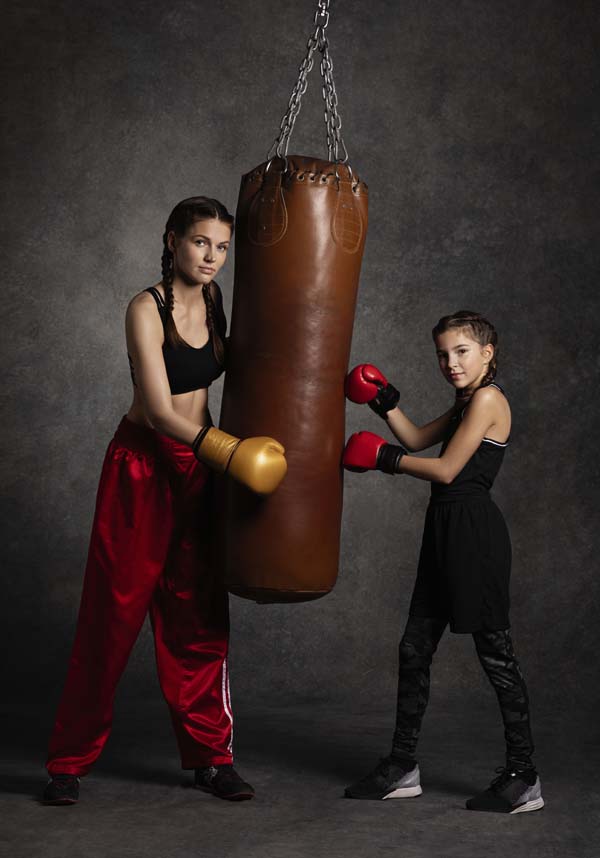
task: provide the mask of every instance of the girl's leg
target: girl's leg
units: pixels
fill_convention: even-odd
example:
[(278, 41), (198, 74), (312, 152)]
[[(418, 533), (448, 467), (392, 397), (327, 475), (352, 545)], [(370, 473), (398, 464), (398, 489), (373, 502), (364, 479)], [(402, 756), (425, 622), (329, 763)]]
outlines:
[(50, 742), (47, 767), (50, 774), (62, 773), (80, 776), (86, 774), (99, 755), (110, 733), (115, 689), (142, 624), (167, 554), (172, 524), (169, 485), (156, 465), (152, 450), (152, 432), (127, 421), (123, 421), (107, 451), (100, 480), (75, 640), (66, 681)]
[(413, 764), (422, 721), (427, 705), (429, 697), (431, 662), (447, 623), (446, 619), (409, 616), (405, 631), (399, 646), (399, 673), (396, 722), (391, 755), (393, 760)]
[(189, 449), (161, 439), (167, 455), (174, 456), (180, 472), (174, 491), (176, 495), (177, 522), (164, 573), (152, 599), (151, 614), (160, 683), (170, 710), (184, 770), (230, 764), (232, 760), (232, 720), (227, 662), (229, 625), (227, 593), (209, 558), (210, 518), (210, 475), (208, 469), (197, 461)]
[(526, 686), (513, 650), (510, 634), (508, 630), (500, 631), (478, 631), (473, 634), (478, 657), (497, 695), (503, 720), (507, 752), (507, 768), (515, 770), (533, 769), (532, 755), (534, 748), (530, 725), (529, 702)]
[(390, 799), (415, 797), (422, 793), (419, 768), (414, 758), (422, 720), (428, 702), (430, 667), (432, 658), (447, 623), (445, 619), (410, 616), (399, 649), (400, 657), (396, 727), (394, 735), (391, 756), (382, 759), (372, 772), (346, 788), (345, 797), (356, 799)]

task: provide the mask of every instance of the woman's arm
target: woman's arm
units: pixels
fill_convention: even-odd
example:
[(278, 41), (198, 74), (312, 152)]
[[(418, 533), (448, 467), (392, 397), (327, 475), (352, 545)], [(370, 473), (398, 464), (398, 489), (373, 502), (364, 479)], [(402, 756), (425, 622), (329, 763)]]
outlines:
[(135, 375), (137, 387), (146, 416), (157, 431), (191, 447), (197, 458), (215, 471), (228, 474), (258, 494), (265, 495), (274, 491), (285, 475), (287, 468), (283, 446), (272, 438), (261, 436), (241, 439), (213, 427), (203, 427), (177, 413), (174, 409), (162, 351), (164, 335), (160, 318), (152, 301), (141, 295), (133, 299), (128, 308), (126, 318), (127, 344)]
[(126, 313), (126, 335), (128, 352), (132, 361), (136, 383), (146, 415), (156, 430), (182, 443), (191, 445), (202, 427), (180, 415), (173, 409), (171, 393), (162, 352), (164, 335), (162, 323), (152, 296), (145, 292), (131, 300)]
[(458, 407), (455, 405), (446, 412), (437, 418), (421, 427), (416, 426), (398, 406), (387, 414), (387, 422), (393, 434), (410, 452), (416, 452), (426, 449), (443, 440), (451, 419)]
[(500, 394), (493, 388), (479, 388), (471, 398), (469, 405), (459, 426), (442, 456), (434, 458), (421, 458), (405, 455), (401, 458), (398, 471), (425, 480), (447, 484), (452, 482), (473, 455), (491, 427), (496, 422), (500, 405), (498, 398)]

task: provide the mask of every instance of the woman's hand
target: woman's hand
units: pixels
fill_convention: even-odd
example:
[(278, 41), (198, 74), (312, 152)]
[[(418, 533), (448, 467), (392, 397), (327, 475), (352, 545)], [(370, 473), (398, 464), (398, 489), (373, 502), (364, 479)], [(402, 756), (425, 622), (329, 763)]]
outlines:
[(226, 473), (256, 493), (264, 495), (270, 494), (277, 488), (287, 471), (287, 464), (284, 454), (284, 447), (275, 439), (265, 436), (252, 437), (242, 440), (221, 430), (211, 427), (204, 427), (193, 442), (192, 448), (197, 458), (219, 473)]

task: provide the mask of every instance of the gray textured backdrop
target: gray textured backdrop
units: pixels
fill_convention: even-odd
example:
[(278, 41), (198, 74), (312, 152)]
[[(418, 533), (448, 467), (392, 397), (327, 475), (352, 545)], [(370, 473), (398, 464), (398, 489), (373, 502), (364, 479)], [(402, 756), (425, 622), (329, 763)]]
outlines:
[[(424, 422), (448, 407), (449, 389), (438, 372), (429, 331), (440, 315), (464, 307), (488, 314), (501, 334), (500, 376), (509, 392), (514, 414), (513, 441), (495, 491), (509, 524), (514, 545), (513, 618), (515, 640), (533, 698), (534, 720), (577, 712), (591, 718), (598, 700), (597, 427), (598, 321), (598, 4), (552, 0), (419, 0), (338, 1), (334, 5), (329, 33), (345, 136), (354, 168), (370, 186), (370, 216), (351, 362), (374, 361), (401, 387), (406, 412)], [(162, 228), (173, 203), (194, 193), (216, 195), (234, 210), (240, 175), (264, 159), (286, 106), (309, 30), (314, 0), (243, 2), (74, 0), (45, 4), (24, 0), (5, 15), (9, 62), (7, 174), (2, 227), (7, 253), (2, 320), (4, 345), (3, 489), (6, 556), (1, 629), (10, 653), (4, 690), (9, 699), (58, 699), (74, 628), (99, 470), (106, 445), (131, 398), (122, 320), (129, 297), (159, 278)], [(394, 707), (396, 648), (412, 585), (429, 485), (420, 481), (371, 474), (347, 476), (341, 572), (334, 594), (314, 604), (268, 607), (232, 599), (233, 702), (319, 700)], [(436, 706), (491, 694), (480, 674), (470, 637), (448, 636), (433, 673)], [(324, 127), (315, 69), (291, 151), (323, 155)], [(145, 628), (120, 689), (121, 695), (157, 694), (150, 636)], [(348, 406), (347, 432), (382, 426), (367, 408)], [(234, 258), (221, 279), (229, 311)], [(219, 415), (221, 383), (211, 391), (212, 414)]]

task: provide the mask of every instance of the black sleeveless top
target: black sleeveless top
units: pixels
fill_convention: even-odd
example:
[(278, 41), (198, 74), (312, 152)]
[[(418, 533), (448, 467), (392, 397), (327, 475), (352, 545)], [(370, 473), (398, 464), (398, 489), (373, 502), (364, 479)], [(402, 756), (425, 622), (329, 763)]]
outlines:
[[(510, 438), (503, 443), (485, 437), (478, 448), (459, 473), (450, 484), (432, 483), (431, 488), (431, 501), (463, 500), (478, 495), (484, 498), (488, 495), (503, 461), (505, 451), (509, 444)], [(456, 414), (452, 419), (440, 451), (440, 457), (444, 452), (459, 426), (468, 403), (460, 413)], [(505, 396), (503, 389), (494, 381), (486, 385), (496, 387)]]
[[(197, 348), (187, 345), (174, 347), (165, 340), (162, 347), (164, 361), (171, 392), (174, 395), (190, 392), (202, 388), (206, 388), (222, 374), (224, 368), (217, 360), (213, 350), (211, 337), (204, 346)], [(163, 297), (155, 287), (150, 287), (144, 290), (154, 297), (164, 328), (166, 322), (167, 310)], [(226, 324), (221, 304), (220, 291), (217, 286), (217, 314), (222, 321), (220, 334), (224, 342)], [(128, 354), (133, 384), (136, 386), (132, 362)]]

